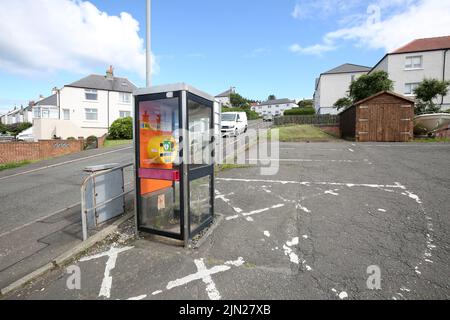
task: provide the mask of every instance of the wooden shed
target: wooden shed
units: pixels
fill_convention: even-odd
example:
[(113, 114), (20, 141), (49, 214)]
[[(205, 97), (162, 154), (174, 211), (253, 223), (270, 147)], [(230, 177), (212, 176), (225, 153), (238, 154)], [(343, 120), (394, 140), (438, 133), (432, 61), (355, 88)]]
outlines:
[(388, 91), (383, 91), (358, 102), (340, 113), (340, 128), (342, 137), (354, 137), (356, 141), (363, 142), (373, 141), (384, 142), (406, 142), (411, 140), (413, 136), (414, 101), (401, 95)]

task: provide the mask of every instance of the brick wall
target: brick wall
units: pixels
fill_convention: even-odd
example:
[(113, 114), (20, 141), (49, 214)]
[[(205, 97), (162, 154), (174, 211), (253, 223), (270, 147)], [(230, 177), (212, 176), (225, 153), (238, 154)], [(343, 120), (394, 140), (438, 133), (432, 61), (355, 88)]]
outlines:
[(83, 151), (84, 147), (84, 140), (41, 140), (38, 142), (12, 142), (0, 143), (0, 164), (30, 160), (40, 160)]
[(103, 135), (104, 136), (98, 138), (98, 146), (99, 148), (104, 146), (105, 141), (108, 135), (107, 134)]
[(450, 124), (448, 127), (440, 130), (436, 132), (436, 137), (440, 137), (441, 138), (446, 137), (450, 138)]
[(336, 137), (340, 137), (341, 136), (340, 132), (340, 128), (338, 124), (334, 125), (314, 125), (323, 131), (332, 135)]

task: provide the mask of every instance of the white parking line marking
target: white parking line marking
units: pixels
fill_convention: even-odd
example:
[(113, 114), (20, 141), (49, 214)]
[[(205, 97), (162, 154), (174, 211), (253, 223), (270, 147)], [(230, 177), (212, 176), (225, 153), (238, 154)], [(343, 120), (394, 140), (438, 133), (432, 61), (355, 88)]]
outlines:
[(83, 262), (107, 256), (108, 258), (104, 272), (104, 276), (99, 294), (99, 297), (103, 296), (110, 299), (111, 288), (112, 284), (112, 279), (111, 272), (115, 267), (117, 259), (119, 253), (132, 249), (134, 247), (125, 247), (121, 248), (111, 247), (108, 251), (98, 254), (80, 259), (80, 262)]
[(333, 159), (323, 159), (325, 160), (317, 159), (299, 159), (291, 158), (293, 159), (285, 158), (281, 159), (269, 158), (265, 159), (259, 158), (261, 159), (257, 159), (249, 158), (251, 159), (247, 159), (247, 161), (256, 162), (270, 163), (271, 162), (321, 162), (342, 163), (356, 163), (367, 162), (367, 159), (361, 160), (343, 160), (337, 159), (339, 160)]
[(126, 300), (132, 300), (136, 301), (145, 299), (147, 296), (148, 295), (139, 295), (141, 296), (133, 297)]

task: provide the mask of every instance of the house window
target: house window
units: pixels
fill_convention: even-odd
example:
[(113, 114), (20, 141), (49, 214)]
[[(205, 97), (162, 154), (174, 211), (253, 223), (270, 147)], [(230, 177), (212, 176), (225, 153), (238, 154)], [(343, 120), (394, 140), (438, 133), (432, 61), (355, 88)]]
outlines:
[(119, 101), (122, 103), (131, 103), (131, 95), (130, 93), (126, 93), (120, 92), (119, 95)]
[(44, 119), (50, 118), (50, 112), (48, 108), (42, 108), (42, 118), (46, 118)]
[(62, 110), (63, 112), (63, 119), (66, 120), (70, 120), (70, 110), (68, 109), (64, 109)]
[(351, 82), (354, 82), (356, 80), (356, 76), (355, 75), (351, 75)]
[(405, 95), (414, 95), (414, 91), (419, 85), (419, 83), (406, 83), (405, 86)]
[(131, 112), (129, 111), (119, 111), (119, 117), (122, 118), (129, 117), (131, 116)]
[(88, 120), (94, 121), (98, 120), (98, 111), (97, 109), (87, 108), (85, 110), (85, 119)]
[(405, 64), (405, 69), (417, 69), (422, 68), (422, 56), (409, 56), (411, 57), (406, 57)]
[(98, 100), (98, 94), (97, 90), (89, 89), (85, 89), (85, 99), (88, 100), (94, 100), (94, 101)]

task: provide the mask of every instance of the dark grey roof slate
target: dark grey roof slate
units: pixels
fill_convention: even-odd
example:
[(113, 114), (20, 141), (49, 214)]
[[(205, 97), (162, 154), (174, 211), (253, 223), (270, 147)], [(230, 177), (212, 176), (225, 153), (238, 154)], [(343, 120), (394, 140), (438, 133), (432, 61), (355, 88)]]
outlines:
[(296, 101), (285, 98), (283, 99), (269, 100), (261, 103), (258, 105), (272, 105), (281, 104), (294, 103), (295, 105), (295, 102)]
[(92, 89), (113, 91), (124, 92), (132, 93), (137, 87), (128, 80), (129, 79), (124, 78), (114, 77), (111, 81), (104, 76), (100, 75), (90, 75), (82, 79), (67, 85), (67, 87), (72, 87)]
[(41, 100), (42, 101), (37, 102), (36, 105), (41, 105), (41, 106), (45, 105), (52, 106), (57, 106), (57, 96), (58, 95), (54, 94), (50, 96)]
[(324, 74), (333, 74), (344, 73), (363, 72), (367, 72), (371, 70), (371, 68), (369, 67), (358, 65), (346, 63), (346, 64), (341, 65), (328, 71), (323, 73)]
[(231, 93), (235, 93), (230, 89), (216, 96), (217, 97), (229, 97)]

